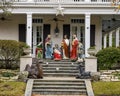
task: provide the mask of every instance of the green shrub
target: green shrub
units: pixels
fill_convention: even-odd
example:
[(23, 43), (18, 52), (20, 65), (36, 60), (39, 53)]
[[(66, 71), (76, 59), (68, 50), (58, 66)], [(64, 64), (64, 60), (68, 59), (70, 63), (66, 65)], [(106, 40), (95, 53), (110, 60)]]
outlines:
[(19, 67), (19, 59), (22, 54), (23, 56), (23, 46), (24, 48), (27, 44), (23, 42), (18, 42), (14, 40), (0, 40), (0, 68), (12, 69), (10, 68), (15, 69)]
[(18, 60), (20, 55), (19, 52), (19, 43), (17, 41), (13, 40), (0, 40), (0, 59), (1, 63), (0, 61), (1, 65), (2, 68), (7, 68), (8, 69), (12, 68), (12, 64), (15, 65), (16, 65), (17, 61)]
[(120, 49), (112, 47), (108, 47), (110, 48), (106, 48), (104, 49), (99, 51), (96, 55), (98, 58), (98, 69), (110, 69), (119, 62), (120, 62)]

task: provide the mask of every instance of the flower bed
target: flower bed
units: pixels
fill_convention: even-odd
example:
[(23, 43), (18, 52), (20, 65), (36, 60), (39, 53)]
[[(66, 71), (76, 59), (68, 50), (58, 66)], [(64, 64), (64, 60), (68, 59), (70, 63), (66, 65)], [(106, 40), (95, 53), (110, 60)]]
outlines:
[(18, 72), (16, 71), (9, 70), (3, 69), (1, 70), (0, 71), (0, 80), (3, 81), (7, 81), (5, 80), (10, 81), (14, 81), (18, 79)]

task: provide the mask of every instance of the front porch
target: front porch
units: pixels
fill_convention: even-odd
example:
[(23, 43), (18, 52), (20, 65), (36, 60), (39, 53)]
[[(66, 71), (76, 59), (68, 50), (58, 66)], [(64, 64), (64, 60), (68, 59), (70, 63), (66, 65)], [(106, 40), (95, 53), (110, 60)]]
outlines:
[[(114, 16), (110, 15), (93, 15), (89, 14), (73, 15), (68, 15), (62, 16), (60, 15), (56, 17), (56, 16), (51, 14), (47, 15), (33, 14), (26, 14), (28, 15), (23, 14), (17, 15), (19, 14), (15, 14), (8, 18), (11, 20), (9, 20), (1, 21), (0, 24), (1, 28), (0, 29), (0, 38), (3, 39), (9, 39), (26, 42), (27, 44), (31, 46), (32, 50), (32, 56), (35, 57), (35, 50), (38, 43), (42, 40), (44, 45), (44, 41), (47, 36), (47, 34), (51, 34), (53, 41), (53, 46), (56, 44), (61, 45), (61, 42), (63, 38), (63, 35), (67, 34), (71, 43), (72, 38), (72, 34), (77, 34), (78, 39), (81, 40), (84, 46), (85, 50), (85, 56), (88, 57), (87, 49), (91, 47), (89, 46), (95, 46), (97, 50), (97, 51), (101, 49), (102, 49), (102, 35), (104, 32), (102, 34), (103, 25), (102, 27), (103, 20), (106, 20), (105, 16), (106, 18), (107, 16), (109, 20)], [(115, 46), (119, 46), (119, 35), (116, 35), (116, 43), (117, 45)], [(58, 34), (57, 36), (55, 32), (56, 26), (57, 26), (59, 30)], [(118, 20), (120, 19), (116, 14), (116, 19)], [(118, 30), (116, 34), (120, 34)], [(108, 26), (108, 24), (105, 24), (105, 26)], [(7, 30), (6, 28), (7, 25)], [(104, 41), (105, 43), (105, 38)], [(57, 22), (56, 20), (57, 18)], [(9, 29), (9, 33), (8, 31)], [(105, 44), (104, 46), (106, 46)]]
[[(99, 17), (92, 15), (88, 14), (84, 15), (67, 15), (63, 16), (45, 15), (27, 14), (27, 23), (26, 32), (24, 38), (23, 37), (22, 39), (23, 35), (20, 35), (21, 34), (23, 33), (23, 30), (19, 33), (20, 36), (21, 40), (18, 41), (23, 41), (27, 43), (32, 49), (32, 56), (35, 57), (35, 52), (37, 44), (41, 41), (43, 42), (43, 51), (44, 49), (44, 45), (45, 39), (49, 33), (50, 35), (51, 33), (51, 37), (53, 42), (53, 48), (55, 44), (58, 44), (60, 48), (62, 40), (64, 35), (67, 34), (70, 41), (70, 46), (71, 48), (72, 34), (76, 34), (78, 39), (83, 43), (85, 51), (85, 56), (88, 57), (87, 49), (91, 46), (95, 46), (96, 44), (96, 49), (99, 50), (102, 48), (102, 33), (101, 22), (102, 24), (100, 17)], [(97, 20), (99, 21), (94, 21), (93, 18), (99, 19)], [(58, 28), (58, 30), (56, 33), (56, 28)], [(20, 28), (23, 29), (22, 27)], [(44, 51), (43, 52), (44, 54)]]

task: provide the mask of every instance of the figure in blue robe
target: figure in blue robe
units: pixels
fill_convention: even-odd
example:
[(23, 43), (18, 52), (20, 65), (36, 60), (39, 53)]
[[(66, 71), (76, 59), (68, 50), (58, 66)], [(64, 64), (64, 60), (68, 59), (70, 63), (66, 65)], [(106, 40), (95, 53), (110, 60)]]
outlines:
[(48, 35), (45, 41), (45, 58), (48, 59), (52, 59), (52, 52), (53, 54), (52, 46), (51, 35)]

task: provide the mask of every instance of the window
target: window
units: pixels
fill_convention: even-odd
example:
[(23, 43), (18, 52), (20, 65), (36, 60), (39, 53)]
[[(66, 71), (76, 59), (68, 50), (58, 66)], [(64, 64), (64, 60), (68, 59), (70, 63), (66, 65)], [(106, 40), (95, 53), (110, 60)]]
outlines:
[(43, 23), (43, 19), (39, 18), (34, 18), (36, 19), (32, 19), (32, 23)]
[(71, 19), (71, 23), (83, 23), (84, 25), (85, 21), (84, 19), (83, 19)]

